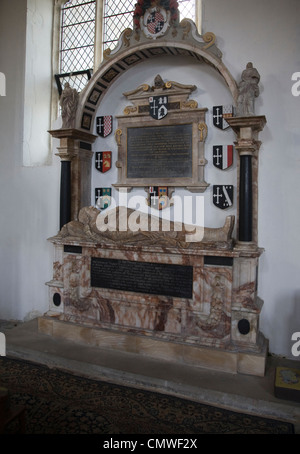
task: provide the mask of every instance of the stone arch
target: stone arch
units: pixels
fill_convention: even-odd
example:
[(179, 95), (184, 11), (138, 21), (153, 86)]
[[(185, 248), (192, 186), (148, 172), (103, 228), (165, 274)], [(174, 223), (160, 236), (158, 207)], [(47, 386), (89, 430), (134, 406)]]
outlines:
[(130, 29), (126, 29), (121, 35), (117, 47), (112, 51), (108, 50), (105, 54), (103, 61), (80, 96), (79, 106), (77, 112), (75, 128), (89, 133), (93, 132), (94, 119), (99, 106), (108, 88), (128, 69), (140, 63), (159, 56), (173, 56), (174, 58), (184, 56), (188, 56), (212, 66), (223, 78), (232, 96), (234, 106), (236, 104), (238, 93), (236, 81), (222, 61), (222, 54), (215, 44), (216, 38), (213, 33), (207, 33), (203, 35), (199, 35), (195, 24), (191, 20), (185, 19), (176, 27), (170, 27), (165, 35), (155, 40), (147, 38), (141, 31), (134, 31)]

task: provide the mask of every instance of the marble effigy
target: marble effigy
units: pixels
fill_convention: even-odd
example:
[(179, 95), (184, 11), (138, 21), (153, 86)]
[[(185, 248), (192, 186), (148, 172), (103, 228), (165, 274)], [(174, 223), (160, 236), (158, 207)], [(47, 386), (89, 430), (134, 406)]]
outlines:
[(198, 226), (186, 225), (183, 223), (170, 221), (168, 222), (156, 216), (151, 216), (146, 213), (140, 212), (129, 208), (125, 206), (119, 206), (107, 213), (99, 213), (98, 209), (92, 206), (81, 209), (79, 213), (78, 221), (72, 221), (63, 226), (56, 238), (67, 239), (70, 241), (85, 238), (85, 240), (98, 244), (106, 243), (136, 245), (141, 244), (144, 246), (155, 244), (157, 246), (173, 246), (185, 248), (199, 247), (199, 244), (205, 244), (205, 248), (216, 248), (227, 249), (232, 247), (232, 233), (234, 226), (234, 216), (228, 216), (223, 227), (219, 228), (210, 228)]
[[(213, 364), (214, 368), (227, 370), (228, 354), (230, 358), (230, 372), (237, 372), (240, 368), (238, 358), (241, 352), (250, 353), (259, 359), (259, 367), (243, 368), (248, 373), (263, 375), (265, 351), (265, 343), (258, 326), (258, 318), (261, 308), (256, 293), (256, 268), (260, 251), (235, 251), (232, 242), (233, 217), (228, 217), (223, 227), (214, 229), (201, 228), (201, 240), (190, 241), (191, 227), (183, 225), (181, 231), (175, 223), (170, 223), (170, 231), (150, 231), (145, 228), (150, 225), (149, 215), (138, 213), (140, 224), (145, 229), (136, 232), (115, 230), (100, 231), (104, 224), (102, 218), (107, 215), (90, 206), (80, 210), (78, 221), (72, 221), (63, 227), (55, 237), (50, 238), (56, 249), (52, 281), (48, 283), (50, 292), (51, 310), (40, 322), (41, 331), (65, 336), (70, 326), (74, 327), (71, 338), (78, 327), (82, 327), (74, 338), (85, 342), (82, 329), (88, 329), (90, 343), (98, 342), (100, 334), (111, 333), (130, 337), (131, 343), (133, 335), (141, 339), (160, 343), (148, 354), (153, 355), (170, 345), (176, 349), (192, 347), (197, 353), (204, 348), (206, 356), (211, 349), (217, 349), (224, 354), (222, 361)], [(182, 297), (137, 291), (125, 291), (115, 288), (91, 286), (92, 261), (96, 259), (117, 260), (122, 262), (172, 265), (192, 268), (192, 294), (188, 297)], [(120, 225), (126, 216), (127, 220), (135, 213), (124, 206), (110, 211), (114, 225)], [(58, 330), (59, 323), (68, 322), (68, 329)], [(203, 355), (199, 355), (199, 365), (203, 365)], [(204, 361), (205, 367), (212, 360)], [(179, 284), (182, 277), (178, 274)], [(128, 349), (128, 340), (124, 344)], [(245, 325), (241, 331), (240, 324)], [(189, 354), (185, 353), (185, 361)]]

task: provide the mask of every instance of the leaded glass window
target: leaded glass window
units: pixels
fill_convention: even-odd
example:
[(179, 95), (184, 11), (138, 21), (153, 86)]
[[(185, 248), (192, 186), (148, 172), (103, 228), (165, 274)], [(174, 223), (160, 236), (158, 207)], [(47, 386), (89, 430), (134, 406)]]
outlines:
[(178, 0), (180, 15), (180, 20), (187, 18), (192, 20), (195, 21), (196, 15), (196, 0)]
[[(118, 41), (121, 33), (127, 28), (133, 28), (132, 17), (136, 2), (135, 0), (120, 0), (117, 2), (110, 0), (104, 0), (104, 11), (103, 22), (104, 26), (103, 37), (103, 49), (110, 48), (114, 48)], [(180, 0), (178, 1), (181, 20), (182, 18), (189, 18), (195, 21), (196, 13), (196, 0)]]
[(104, 11), (103, 22), (104, 26), (103, 33), (103, 49), (110, 48), (114, 48), (118, 41), (121, 33), (127, 28), (132, 28), (133, 14), (136, 1), (128, 0), (119, 0), (118, 2), (110, 0), (105, 0), (104, 5)]
[[(102, 42), (103, 50), (107, 48), (113, 49), (117, 44), (121, 33), (127, 28), (133, 28), (133, 16), (136, 0), (120, 0), (117, 2), (114, 0), (70, 0), (63, 5), (61, 11), (60, 73), (69, 73), (94, 68), (96, 22), (101, 21), (103, 25)], [(199, 0), (178, 0), (181, 19), (188, 18), (195, 20), (196, 16), (196, 6)], [(96, 2), (103, 2), (103, 17), (96, 17)], [(86, 80), (81, 83), (85, 84)]]
[[(61, 11), (61, 34), (60, 57), (60, 73), (71, 73), (83, 70), (93, 69), (94, 65), (95, 32), (96, 10), (96, 0), (71, 0), (64, 4)], [(80, 91), (86, 85), (87, 79), (82, 76), (74, 78), (73, 75), (72, 82), (72, 87)], [(65, 82), (69, 81), (66, 77)]]

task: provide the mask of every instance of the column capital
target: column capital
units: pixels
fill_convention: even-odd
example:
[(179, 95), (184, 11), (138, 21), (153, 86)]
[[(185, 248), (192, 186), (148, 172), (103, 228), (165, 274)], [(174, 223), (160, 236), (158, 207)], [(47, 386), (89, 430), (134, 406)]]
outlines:
[(256, 139), (258, 134), (264, 127), (266, 123), (266, 116), (246, 116), (242, 117), (230, 117), (225, 119), (236, 134), (238, 139), (242, 139), (247, 140)]
[(251, 156), (255, 155), (257, 151), (258, 151), (261, 145), (261, 142), (253, 139), (252, 140), (240, 139), (234, 142), (234, 144), (235, 148), (238, 152), (240, 156), (247, 155), (251, 155)]
[[(97, 136), (91, 134), (77, 129), (59, 129), (57, 130), (53, 130), (47, 131), (55, 138), (60, 139), (60, 145), (61, 146), (57, 147), (58, 153), (55, 154), (60, 157), (61, 161), (72, 161), (76, 157), (78, 153), (78, 149), (81, 149), (81, 143), (85, 143), (92, 144), (96, 140)], [(92, 155), (92, 152), (86, 151), (86, 155)], [(91, 158), (91, 156), (88, 157)]]
[(66, 139), (77, 140), (86, 142), (90, 143), (94, 143), (97, 138), (97, 136), (87, 132), (77, 129), (61, 129), (63, 128), (55, 130), (51, 130), (47, 131), (51, 134), (52, 137), (60, 139)]
[(235, 147), (238, 152), (240, 156), (245, 155), (254, 155), (259, 149), (261, 145), (261, 142), (257, 140), (258, 134), (264, 127), (266, 123), (266, 119), (265, 116), (247, 116), (243, 117), (231, 117), (226, 119), (226, 120), (235, 133), (237, 137), (237, 139), (235, 143)]

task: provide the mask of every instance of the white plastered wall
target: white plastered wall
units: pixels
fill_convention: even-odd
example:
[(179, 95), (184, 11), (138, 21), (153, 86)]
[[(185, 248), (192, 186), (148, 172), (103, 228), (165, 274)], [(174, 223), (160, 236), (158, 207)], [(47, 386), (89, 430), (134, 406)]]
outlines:
[[(191, 94), (190, 99), (197, 101), (199, 108), (207, 108), (206, 121), (208, 128), (208, 133), (205, 144), (207, 164), (205, 168), (205, 179), (210, 185), (204, 193), (194, 194), (182, 188), (177, 188), (173, 194), (175, 206), (153, 214), (169, 219), (211, 227), (220, 227), (224, 225), (226, 216), (235, 215), (236, 211), (236, 190), (234, 194), (234, 204), (232, 208), (221, 210), (215, 207), (212, 202), (213, 184), (233, 184), (236, 188), (236, 159), (231, 167), (223, 172), (215, 168), (212, 163), (213, 145), (228, 145), (233, 144), (234, 134), (230, 128), (222, 131), (213, 126), (212, 115), (212, 107), (218, 103), (226, 105), (232, 103), (232, 98), (228, 88), (220, 74), (213, 68), (204, 63), (200, 63), (193, 58), (171, 57), (161, 57), (140, 64), (129, 70), (118, 79), (107, 92), (97, 111), (97, 115), (113, 115), (113, 133), (106, 138), (98, 137), (93, 147), (94, 151), (112, 151), (112, 169), (104, 174), (96, 170), (93, 158), (92, 183), (92, 200), (94, 204), (95, 193), (94, 188), (101, 187), (111, 187), (118, 179), (115, 163), (118, 159), (118, 151), (114, 133), (118, 126), (117, 115), (123, 115), (124, 108), (132, 103), (122, 94), (145, 83), (151, 86), (154, 84), (154, 77), (159, 73), (165, 82), (170, 81), (175, 81), (183, 84), (196, 85), (197, 89)], [(139, 189), (134, 189), (128, 194), (127, 199), (129, 207), (143, 211), (148, 211), (146, 200), (147, 195), (143, 187)], [(119, 205), (119, 192), (112, 187), (112, 198)], [(174, 209), (179, 205), (183, 207), (183, 211)], [(201, 207), (204, 206), (204, 219), (203, 219)], [(121, 205), (125, 197), (121, 196)], [(97, 135), (96, 129), (92, 132)], [(189, 207), (188, 212), (184, 207)], [(193, 212), (189, 211), (193, 206)], [(137, 206), (135, 201), (140, 202)]]
[(264, 301), (264, 305), (260, 319), (261, 330), (270, 341), (270, 352), (291, 357), (292, 333), (300, 331), (300, 242), (299, 237), (300, 227), (299, 204), (300, 191), (298, 186), (300, 167), (299, 149), (300, 131), (300, 97), (292, 96), (292, 74), (300, 69), (299, 49), (300, 27), (300, 3), (296, 0), (241, 1), (233, 0), (222, 2), (215, 0), (204, 0), (203, 25), (204, 30), (212, 30), (217, 36), (219, 45), (223, 53), (223, 60), (235, 77), (249, 60), (256, 66), (261, 76), (260, 89), (261, 93), (256, 105), (256, 114), (266, 115), (267, 124), (260, 136), (261, 141), (259, 177), (259, 214), (258, 219), (259, 245), (265, 249), (260, 261), (259, 278), (259, 294)]
[[(57, 232), (59, 211), (58, 207), (59, 195), (59, 164), (55, 158), (52, 165), (42, 165), (45, 161), (45, 143), (47, 143), (47, 153), (51, 155), (48, 130), (50, 126), (49, 120), (50, 104), (50, 91), (48, 86), (51, 81), (51, 73), (45, 81), (45, 69), (41, 60), (47, 61), (48, 71), (51, 66), (51, 44), (52, 0), (40, 0), (36, 2), (39, 9), (35, 14), (35, 20), (30, 24), (26, 24), (26, 17), (32, 17), (32, 11), (27, 10), (26, 0), (0, 0), (0, 71), (6, 75), (6, 97), (0, 97), (0, 208), (1, 212), (0, 221), (1, 240), (0, 247), (0, 319), (12, 319), (23, 320), (45, 312), (48, 306), (48, 293), (45, 284), (52, 272), (52, 245), (45, 240)], [(24, 157), (32, 156), (40, 151), (39, 160), (33, 159), (29, 166), (24, 166)], [(36, 69), (24, 74), (30, 60)], [(31, 29), (30, 33), (35, 38), (26, 40), (26, 30)], [(40, 92), (47, 91), (47, 96), (40, 96)], [(24, 140), (28, 153), (24, 153)], [(23, 130), (30, 124), (31, 130)], [(46, 119), (41, 118), (46, 111)], [(28, 112), (32, 120), (27, 119)]]

